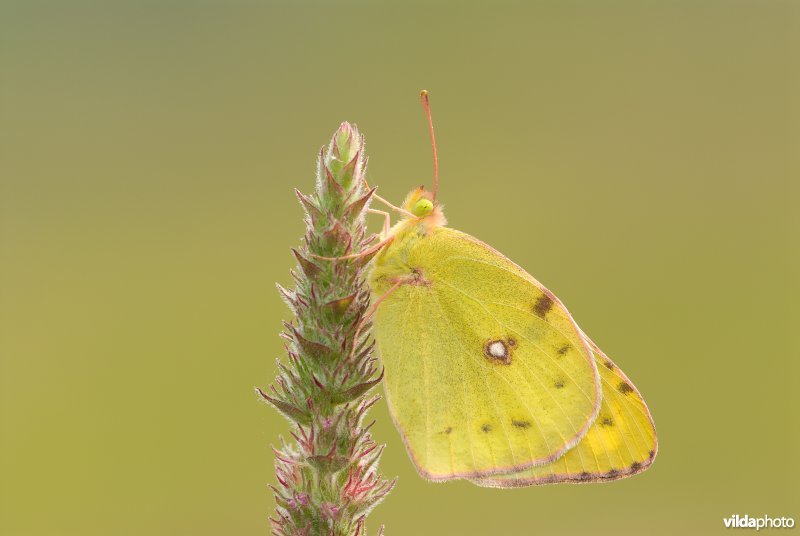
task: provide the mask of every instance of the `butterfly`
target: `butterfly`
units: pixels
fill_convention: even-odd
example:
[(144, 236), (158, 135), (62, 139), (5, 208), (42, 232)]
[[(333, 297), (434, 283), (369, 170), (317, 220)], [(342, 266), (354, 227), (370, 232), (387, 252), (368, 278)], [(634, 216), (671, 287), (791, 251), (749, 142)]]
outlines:
[(481, 486), (514, 487), (548, 483), (609, 481), (639, 473), (651, 465), (658, 450), (654, 423), (642, 396), (621, 370), (582, 332), (563, 303), (537, 280), (494, 248), (467, 234), (448, 227), (438, 197), (438, 162), (427, 91), (422, 93), (434, 154), (434, 189), (414, 188), (399, 208), (378, 197), (404, 217), (389, 229), (389, 214), (385, 212), (384, 239), (375, 249), (369, 281), (373, 298), (374, 334), (385, 374), (384, 383), (390, 413), (418, 472), (431, 481), (467, 479)]

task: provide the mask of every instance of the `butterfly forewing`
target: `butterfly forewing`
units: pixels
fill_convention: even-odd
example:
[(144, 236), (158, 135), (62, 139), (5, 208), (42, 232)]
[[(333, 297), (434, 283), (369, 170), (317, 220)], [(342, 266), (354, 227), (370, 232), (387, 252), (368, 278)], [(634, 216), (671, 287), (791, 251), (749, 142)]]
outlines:
[(392, 415), (421, 474), (431, 479), (470, 478), (511, 472), (535, 465), (552, 462), (571, 448), (584, 436), (599, 412), (601, 395), (597, 367), (586, 341), (562, 303), (526, 272), (493, 249), (466, 234), (446, 228), (438, 228), (403, 242), (403, 248), (387, 249), (377, 261), (379, 266), (397, 266), (398, 273), (375, 271), (386, 280), (403, 276), (402, 271), (418, 274), (412, 284), (403, 284), (379, 306), (376, 321), (376, 337), (386, 373), (385, 385)]

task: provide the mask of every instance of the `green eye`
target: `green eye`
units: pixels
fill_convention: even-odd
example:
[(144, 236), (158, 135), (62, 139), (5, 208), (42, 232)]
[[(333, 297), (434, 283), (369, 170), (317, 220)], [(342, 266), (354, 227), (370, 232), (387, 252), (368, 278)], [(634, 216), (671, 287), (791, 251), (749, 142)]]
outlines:
[(411, 211), (415, 216), (422, 217), (429, 215), (433, 210), (433, 203), (429, 200), (424, 198), (420, 198), (414, 205)]

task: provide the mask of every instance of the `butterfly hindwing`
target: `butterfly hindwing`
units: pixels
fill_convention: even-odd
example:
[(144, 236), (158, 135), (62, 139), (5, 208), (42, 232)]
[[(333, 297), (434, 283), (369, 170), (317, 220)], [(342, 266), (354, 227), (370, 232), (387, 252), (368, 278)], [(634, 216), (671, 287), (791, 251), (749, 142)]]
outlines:
[(581, 440), (598, 415), (601, 397), (599, 375), (591, 349), (562, 303), (530, 275), (490, 247), (463, 233), (447, 228), (439, 228), (403, 237), (378, 256), (373, 274), (373, 292), (378, 295), (400, 277), (413, 273), (417, 275), (413, 283), (401, 285), (383, 300), (375, 318), (375, 333), (386, 374), (385, 386), (392, 416), (420, 473), (430, 479), (472, 478), (511, 472), (556, 460)]
[(644, 400), (628, 378), (593, 342), (589, 340), (602, 380), (603, 398), (599, 415), (585, 437), (572, 449), (559, 459), (549, 464), (532, 467), (519, 472), (473, 480), (476, 484), (491, 487), (516, 487), (550, 483), (567, 482), (579, 483), (614, 480), (638, 473), (649, 467), (656, 455), (658, 448), (654, 424)]

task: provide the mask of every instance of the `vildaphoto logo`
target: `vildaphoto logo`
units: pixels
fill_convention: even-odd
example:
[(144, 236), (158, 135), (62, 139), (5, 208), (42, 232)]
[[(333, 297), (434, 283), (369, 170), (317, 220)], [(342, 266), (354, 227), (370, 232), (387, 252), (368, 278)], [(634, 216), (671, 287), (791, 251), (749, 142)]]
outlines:
[(773, 518), (766, 515), (759, 517), (752, 517), (748, 515), (741, 516), (737, 514), (723, 519), (725, 528), (748, 528), (758, 530), (766, 528), (793, 528), (795, 524), (795, 520), (790, 517), (779, 517)]

